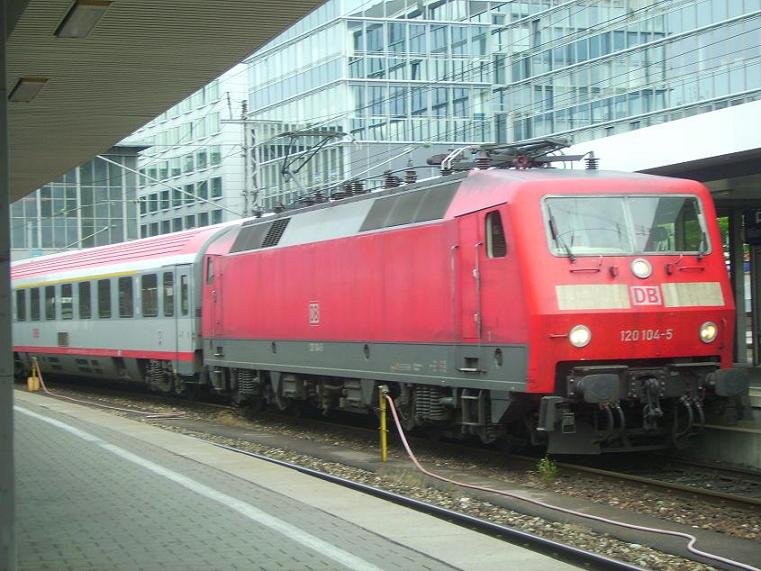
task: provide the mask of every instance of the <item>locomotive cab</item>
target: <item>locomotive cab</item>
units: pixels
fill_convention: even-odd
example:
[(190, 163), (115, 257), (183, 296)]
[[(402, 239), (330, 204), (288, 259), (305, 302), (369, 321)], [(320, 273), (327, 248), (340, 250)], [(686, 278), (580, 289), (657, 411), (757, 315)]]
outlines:
[(732, 368), (734, 306), (710, 194), (701, 184), (692, 181), (594, 171), (582, 180), (566, 174), (543, 184), (529, 183), (515, 193), (512, 216), (528, 286), (529, 342), (528, 393), (540, 395), (533, 440), (547, 442), (549, 452), (574, 453), (660, 448), (683, 444), (706, 419), (706, 408), (715, 398), (740, 395), (748, 389), (744, 370)]

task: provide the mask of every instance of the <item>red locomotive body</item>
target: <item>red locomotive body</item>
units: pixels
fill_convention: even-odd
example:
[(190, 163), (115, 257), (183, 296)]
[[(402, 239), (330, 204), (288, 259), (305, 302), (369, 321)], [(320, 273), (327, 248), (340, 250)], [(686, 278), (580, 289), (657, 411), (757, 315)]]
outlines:
[(741, 393), (745, 380), (731, 367), (733, 305), (709, 192), (695, 182), (640, 175), (550, 170), (508, 171), (495, 169), (361, 198), (250, 223), (213, 244), (206, 253), (203, 336), (215, 386), (224, 392), (244, 384), (249, 398), (272, 398), (282, 407), (309, 403), (324, 408), (369, 406), (376, 382), (389, 382), (409, 425), (443, 427), (488, 440), (526, 427), (534, 442), (547, 440), (552, 452), (581, 452), (663, 446), (690, 433), (693, 422), (701, 419), (706, 396)]

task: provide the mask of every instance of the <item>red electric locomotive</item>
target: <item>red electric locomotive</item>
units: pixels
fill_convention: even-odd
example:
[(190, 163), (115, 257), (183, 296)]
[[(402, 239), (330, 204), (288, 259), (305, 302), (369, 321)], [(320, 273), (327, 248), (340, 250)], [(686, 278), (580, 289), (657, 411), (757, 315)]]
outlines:
[(14, 346), (20, 373), (37, 357), (44, 372), (138, 381), (168, 393), (201, 387), (252, 405), (274, 404), (281, 408), (315, 407), (368, 413), (377, 405), (379, 385), (386, 384), (407, 426), (458, 437), (538, 443), (559, 454), (664, 448), (685, 442), (713, 402), (729, 410), (748, 387), (741, 369), (732, 369), (734, 308), (712, 201), (707, 189), (697, 182), (644, 175), (546, 168), (553, 142), (503, 148), (482, 148), (473, 165), (447, 157), (441, 170), (464, 170), (434, 179), (229, 224), (18, 263), (14, 268)]

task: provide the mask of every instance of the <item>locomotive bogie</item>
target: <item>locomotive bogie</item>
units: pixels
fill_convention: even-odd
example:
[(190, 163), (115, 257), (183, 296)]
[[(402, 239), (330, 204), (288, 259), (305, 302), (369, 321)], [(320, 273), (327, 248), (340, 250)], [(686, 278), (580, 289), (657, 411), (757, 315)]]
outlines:
[(308, 407), (326, 414), (336, 411), (373, 415), (377, 412), (380, 386), (385, 385), (395, 401), (405, 429), (434, 429), (453, 438), (479, 437), (483, 443), (491, 443), (504, 433), (502, 418), (510, 402), (510, 392), (403, 382), (384, 382), (373, 379), (347, 378), (234, 368), (215, 367), (213, 384), (217, 393), (225, 395), (242, 406), (258, 409), (266, 404), (282, 411), (297, 410)]

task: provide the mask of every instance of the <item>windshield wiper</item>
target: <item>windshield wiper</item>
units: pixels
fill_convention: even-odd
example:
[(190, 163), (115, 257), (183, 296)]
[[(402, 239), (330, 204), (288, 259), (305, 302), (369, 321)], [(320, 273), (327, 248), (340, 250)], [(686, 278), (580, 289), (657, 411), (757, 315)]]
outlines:
[(701, 240), (699, 245), (698, 252), (697, 256), (698, 260), (703, 260), (702, 259), (708, 251), (708, 246), (706, 233), (702, 231), (701, 236)]
[(556, 224), (553, 216), (550, 212), (549, 219), (549, 225), (552, 237), (557, 246), (562, 247), (566, 252), (570, 261), (574, 262), (576, 258), (572, 252), (570, 246), (562, 239), (558, 233)]

